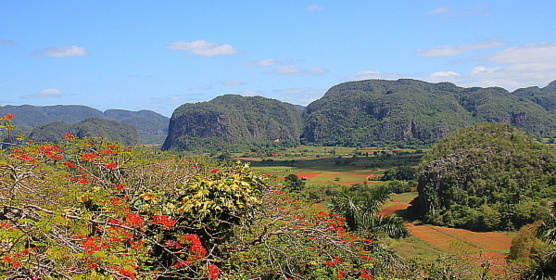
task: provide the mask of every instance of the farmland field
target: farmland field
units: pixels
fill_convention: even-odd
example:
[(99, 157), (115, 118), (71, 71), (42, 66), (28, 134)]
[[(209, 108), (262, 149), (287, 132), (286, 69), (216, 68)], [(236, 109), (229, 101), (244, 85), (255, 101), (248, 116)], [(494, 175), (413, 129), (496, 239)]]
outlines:
[[(251, 163), (254, 170), (281, 178), (289, 174), (295, 174), (306, 181), (306, 190), (316, 191), (360, 183), (365, 183), (371, 186), (385, 183), (378, 179), (384, 175), (384, 171), (395, 166), (405, 165), (416, 167), (422, 154), (417, 154), (412, 151), (385, 151), (375, 148), (360, 149), (350, 148), (308, 147), (301, 147), (278, 155), (273, 155), (241, 157), (240, 159)], [(442, 259), (443, 265), (456, 266), (454, 270), (466, 275), (461, 277), (472, 279), (483, 273), (488, 274), (491, 279), (511, 279), (506, 261), (514, 232), (474, 232), (462, 229), (457, 229), (423, 224), (413, 221), (405, 223), (412, 236), (401, 240), (391, 240), (390, 244), (392, 249), (407, 260), (415, 260), (424, 263), (432, 263)], [(399, 194), (393, 194), (390, 201), (385, 204), (380, 215), (402, 214), (409, 205), (411, 200), (417, 196), (417, 191)], [(313, 209), (326, 210), (326, 202), (313, 205)], [(364, 151), (373, 151), (373, 155), (367, 155)], [(334, 148), (334, 155), (330, 152)]]

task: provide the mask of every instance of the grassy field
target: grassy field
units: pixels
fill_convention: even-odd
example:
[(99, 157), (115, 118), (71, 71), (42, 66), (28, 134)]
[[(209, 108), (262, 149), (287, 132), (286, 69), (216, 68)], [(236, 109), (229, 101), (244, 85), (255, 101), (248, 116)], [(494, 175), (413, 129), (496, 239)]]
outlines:
[[(314, 191), (335, 188), (341, 185), (348, 185), (365, 182), (370, 185), (376, 185), (385, 183), (378, 180), (386, 169), (399, 165), (416, 166), (423, 154), (410, 150), (387, 150), (375, 148), (356, 149), (352, 148), (310, 147), (302, 146), (294, 149), (290, 149), (280, 154), (265, 155), (249, 154), (234, 154), (238, 159), (249, 162), (255, 171), (276, 176), (280, 178), (289, 174), (295, 174), (305, 179), (307, 190)], [(441, 265), (454, 266), (456, 270), (463, 274), (469, 274), (465, 278), (473, 279), (477, 275), (485, 273), (489, 275), (490, 279), (511, 279), (505, 259), (509, 251), (514, 233), (506, 232), (485, 232), (481, 233), (464, 230), (428, 225), (408, 221), (406, 224), (412, 236), (406, 239), (390, 241), (391, 248), (407, 260), (417, 260), (423, 263), (438, 263), (440, 259)], [(417, 196), (417, 192), (411, 192), (400, 194), (393, 194), (391, 200), (384, 205), (382, 215), (398, 214), (403, 215), (411, 200)], [(327, 201), (313, 204), (312, 209), (326, 210)]]

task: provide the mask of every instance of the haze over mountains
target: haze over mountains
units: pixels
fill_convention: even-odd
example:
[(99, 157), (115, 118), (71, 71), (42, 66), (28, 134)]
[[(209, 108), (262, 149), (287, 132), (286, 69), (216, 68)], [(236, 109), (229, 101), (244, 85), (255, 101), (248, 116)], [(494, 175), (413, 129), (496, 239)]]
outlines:
[(151, 111), (108, 110), (104, 112), (84, 106), (52, 106), (48, 107), (20, 106), (7, 106), (0, 110), (0, 114), (13, 113), (16, 117), (15, 124), (23, 128), (31, 128), (53, 121), (64, 121), (68, 123), (75, 123), (87, 117), (109, 118), (132, 125), (143, 135), (168, 135), (163, 146), (165, 150), (190, 150), (251, 148), (272, 145), (297, 145), (302, 142), (329, 145), (355, 146), (375, 144), (379, 142), (400, 141), (424, 143), (430, 143), (459, 128), (482, 122), (502, 122), (511, 124), (529, 134), (541, 137), (552, 137), (556, 129), (556, 80), (543, 88), (533, 87), (519, 89), (511, 93), (502, 88), (460, 87), (450, 83), (431, 83), (415, 80), (401, 79), (396, 81), (370, 80), (341, 83), (330, 88), (323, 97), (311, 103), (305, 108), (265, 97), (245, 97), (237, 95), (224, 95), (207, 102), (187, 103), (176, 109), (170, 119)]

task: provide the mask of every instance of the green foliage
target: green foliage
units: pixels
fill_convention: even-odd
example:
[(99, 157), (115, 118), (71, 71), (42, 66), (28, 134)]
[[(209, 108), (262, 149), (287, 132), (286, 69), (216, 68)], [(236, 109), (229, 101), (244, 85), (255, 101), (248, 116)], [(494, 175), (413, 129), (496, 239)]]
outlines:
[(302, 136), (304, 142), (346, 146), (367, 146), (377, 141), (421, 141), (425, 144), (433, 142), (456, 129), (482, 122), (505, 122), (516, 126), (533, 135), (551, 135), (556, 123), (556, 118), (543, 108), (529, 100), (513, 95), (500, 88), (461, 88), (449, 83), (434, 84), (413, 80), (384, 81), (380, 80), (363, 81), (342, 83), (333, 87), (320, 99), (309, 104), (304, 113), (305, 128)]
[(57, 121), (38, 126), (30, 132), (29, 138), (41, 142), (48, 142), (57, 143), (63, 140), (65, 135), (68, 133), (73, 134), (79, 137), (99, 137), (119, 142), (126, 145), (133, 145), (138, 143), (139, 139), (137, 132), (133, 126), (118, 121), (92, 117), (91, 118), (87, 118), (75, 124), (69, 124), (62, 121)]
[[(89, 117), (106, 118), (119, 121), (133, 126), (141, 136), (144, 144), (160, 144), (164, 141), (163, 137), (167, 134), (169, 118), (148, 110), (133, 111), (109, 109), (104, 112), (85, 106), (66, 105), (37, 107), (39, 106), (22, 105), (24, 106), (6, 106), (0, 109), (0, 115), (10, 113), (16, 116), (14, 123), (17, 127), (16, 135), (22, 133), (28, 135), (33, 128), (41, 127), (49, 123), (56, 123), (65, 122), (67, 127), (71, 124), (75, 124)], [(48, 124), (49, 129), (53, 129), (56, 131), (50, 132), (44, 131), (44, 128), (39, 128), (41, 137), (44, 136), (44, 141), (59, 141), (61, 137), (55, 137), (57, 129), (51, 124)]]
[(508, 124), (498, 123), (485, 123), (462, 129), (448, 135), (440, 141), (425, 155), (419, 168), (418, 177), (418, 186), (419, 196), (412, 203), (411, 212), (428, 223), (482, 230), (512, 230), (533, 222), (541, 217), (546, 211), (545, 202), (555, 195), (554, 185), (556, 160), (553, 151), (546, 146), (536, 142)]
[(556, 112), (556, 81), (553, 81), (543, 88), (533, 87), (524, 88), (516, 90), (513, 94), (520, 97), (528, 99), (538, 104), (547, 110), (553, 113)]
[(335, 195), (332, 200), (333, 210), (344, 217), (350, 230), (357, 231), (370, 238), (375, 238), (383, 234), (393, 238), (401, 238), (409, 236), (409, 233), (403, 224), (403, 220), (394, 215), (386, 216), (379, 215), (379, 211), (381, 210), (384, 203), (389, 199), (390, 191), (386, 186), (369, 187), (365, 185), (352, 185), (354, 186), (341, 188)]
[(163, 150), (189, 150), (212, 151), (237, 149), (243, 147), (257, 146), (256, 142), (265, 145), (295, 146), (299, 144), (299, 137), (301, 133), (301, 112), (293, 105), (279, 101), (258, 96), (254, 97), (244, 97), (236, 95), (224, 95), (207, 102), (192, 104), (184, 104), (174, 111), (170, 123), (168, 136), (163, 146)]
[(414, 180), (416, 171), (414, 168), (407, 166), (398, 166), (393, 168), (387, 169), (384, 173), (384, 177), (383, 175), (380, 179), (383, 181), (389, 181), (394, 180), (407, 181)]
[(290, 174), (285, 177), (285, 180), (286, 184), (285, 188), (292, 191), (299, 191), (303, 190), (305, 186), (305, 182), (295, 174)]

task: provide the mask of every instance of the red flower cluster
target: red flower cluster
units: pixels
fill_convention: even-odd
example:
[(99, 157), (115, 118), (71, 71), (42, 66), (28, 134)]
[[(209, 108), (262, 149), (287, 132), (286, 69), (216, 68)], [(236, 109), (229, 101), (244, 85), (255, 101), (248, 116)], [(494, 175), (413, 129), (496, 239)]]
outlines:
[(186, 234), (182, 236), (182, 239), (186, 242), (190, 244), (190, 248), (194, 258), (206, 257), (207, 251), (203, 245), (198, 235), (194, 234)]
[(15, 117), (10, 113), (9, 113), (2, 118), (6, 119), (14, 119)]
[(126, 216), (126, 224), (132, 227), (134, 227), (139, 228), (143, 226), (145, 222), (142, 217), (142, 216), (136, 213), (131, 213)]
[(101, 247), (97, 244), (95, 243), (93, 238), (91, 237), (87, 237), (83, 240), (83, 244), (82, 245), (84, 252), (82, 253), (87, 254), (91, 254), (93, 253), (101, 250)]
[(210, 263), (207, 268), (208, 268), (209, 275), (209, 279), (213, 280), (218, 279), (219, 279), (220, 275), (220, 271), (218, 267), (214, 264)]
[(152, 223), (156, 225), (162, 225), (164, 229), (169, 229), (175, 225), (176, 224), (176, 220), (174, 220), (165, 215), (153, 215), (152, 218)]
[(335, 265), (341, 264), (341, 262), (342, 262), (340, 257), (336, 256), (334, 260), (333, 261), (329, 261), (325, 262), (325, 265), (329, 267), (331, 267)]

